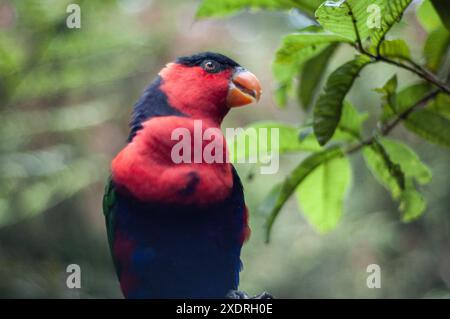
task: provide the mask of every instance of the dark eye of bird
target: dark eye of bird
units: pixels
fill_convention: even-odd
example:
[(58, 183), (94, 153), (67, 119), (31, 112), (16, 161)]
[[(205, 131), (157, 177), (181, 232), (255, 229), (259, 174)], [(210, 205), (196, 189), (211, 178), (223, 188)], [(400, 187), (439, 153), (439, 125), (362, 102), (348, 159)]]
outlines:
[(206, 71), (210, 73), (216, 73), (220, 71), (220, 65), (216, 62), (211, 60), (207, 60), (202, 63), (202, 68)]

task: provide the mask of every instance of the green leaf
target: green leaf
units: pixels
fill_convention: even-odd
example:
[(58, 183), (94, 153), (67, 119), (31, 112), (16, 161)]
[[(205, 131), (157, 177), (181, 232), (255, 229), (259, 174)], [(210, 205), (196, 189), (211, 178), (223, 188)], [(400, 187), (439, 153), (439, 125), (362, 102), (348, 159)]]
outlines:
[[(288, 64), (299, 59), (301, 57), (306, 53), (308, 57), (302, 59), (303, 62), (318, 54), (315, 47), (321, 44), (325, 44), (324, 49), (329, 43), (342, 42), (348, 42), (348, 40), (338, 35), (328, 32), (317, 26), (310, 26), (303, 29), (296, 33), (293, 33), (283, 37), (282, 44), (276, 53), (276, 58), (275, 62), (278, 63)], [(305, 52), (298, 52), (303, 51)]]
[(408, 46), (405, 41), (400, 39), (395, 39), (397, 40), (387, 40), (383, 41), (380, 47), (380, 54), (385, 57), (390, 58), (397, 59), (410, 60), (411, 58), (410, 50)]
[(439, 114), (427, 109), (422, 110), (411, 113), (405, 122), (405, 126), (411, 131), (415, 133), (425, 139), (433, 143), (446, 147), (450, 147), (450, 120), (443, 116)]
[(245, 9), (254, 10), (258, 9), (267, 10), (288, 10), (296, 7), (311, 16), (315, 10), (320, 4), (322, 0), (203, 0), (198, 9), (196, 16), (200, 18), (228, 15), (240, 10), (247, 10)]
[(425, 0), (421, 5), (417, 7), (417, 15), (420, 22), (426, 31), (430, 32), (441, 26), (440, 18), (430, 0)]
[[(361, 135), (363, 123), (367, 120), (369, 116), (368, 113), (359, 113), (355, 107), (348, 101), (344, 101), (344, 106), (342, 112), (340, 121), (338, 125), (338, 129), (336, 133), (344, 134), (348, 134), (351, 140), (358, 140)], [(334, 140), (336, 138), (336, 134), (333, 137)]]
[(296, 8), (297, 8), (311, 17), (314, 17), (314, 13), (323, 1), (324, 0), (294, 0)]
[[(287, 124), (276, 122), (258, 122), (252, 124), (245, 129), (242, 133), (232, 137), (227, 135), (227, 141), (229, 146), (230, 158), (233, 163), (237, 163), (252, 159), (256, 162), (257, 158), (276, 152), (281, 155), (289, 152), (310, 151), (317, 151), (321, 149), (313, 135), (309, 136), (304, 139), (300, 139), (300, 130), (293, 126)], [(278, 130), (278, 138), (272, 141), (272, 130)]]
[[(351, 142), (360, 141), (363, 123), (367, 120), (369, 116), (367, 112), (363, 113), (359, 113), (355, 107), (348, 101), (344, 101), (341, 118), (335, 133), (332, 138), (332, 141), (341, 142)], [(314, 133), (312, 129), (308, 128), (308, 129), (303, 130), (300, 134), (309, 140), (312, 138), (316, 141), (316, 143), (319, 147), (321, 146), (317, 143), (317, 139), (314, 137)]]
[(342, 36), (354, 42), (357, 40), (357, 35), (354, 24), (354, 20), (360, 36), (364, 40), (369, 36), (369, 30), (366, 23), (368, 16), (367, 9), (371, 2), (367, 0), (350, 0), (344, 1), (340, 1), (326, 1), (316, 10), (316, 18), (325, 29)]
[(322, 4), (316, 12), (316, 18), (322, 26), (326, 29), (349, 39), (355, 42), (359, 38), (363, 41), (370, 37), (374, 47), (379, 43), (394, 24), (400, 20), (404, 11), (413, 0), (342, 0), (340, 1), (327, 1)]
[(199, 18), (214, 17), (228, 15), (240, 10), (250, 9), (251, 10), (257, 9), (272, 10), (289, 10), (294, 6), (294, 2), (288, 0), (284, 1), (272, 0), (203, 0), (200, 5), (197, 11), (196, 17)]
[(390, 78), (382, 88), (375, 89), (376, 92), (382, 94), (384, 102), (383, 109), (384, 110), (381, 119), (384, 121), (388, 119), (388, 118), (396, 113), (396, 95), (398, 84), (398, 79), (396, 74)]
[(409, 184), (401, 196), (399, 209), (402, 213), (402, 220), (405, 222), (409, 222), (414, 220), (418, 218), (425, 211), (426, 207), (426, 202), (422, 195), (410, 184)]
[[(431, 174), (429, 170), (419, 159), (412, 149), (397, 141), (381, 139), (379, 144), (375, 147), (366, 147), (363, 152), (366, 163), (376, 179), (390, 192), (394, 200), (400, 203), (399, 208), (402, 213), (402, 221), (410, 221), (416, 218), (422, 214), (426, 207), (426, 203), (422, 196), (416, 189), (414, 183), (416, 181), (423, 184), (428, 183), (431, 179)], [(403, 187), (400, 187), (397, 174), (400, 171), (403, 176)], [(392, 167), (396, 167), (396, 171), (393, 171)], [(386, 157), (389, 159), (387, 162)]]
[(441, 26), (430, 32), (425, 44), (424, 49), (424, 54), (427, 62), (426, 63), (427, 67), (432, 71), (437, 71), (439, 68), (450, 44), (450, 34), (448, 30)]
[(284, 82), (279, 84), (274, 93), (274, 98), (276, 105), (277, 105), (282, 108), (286, 106), (288, 99), (288, 95), (291, 88), (291, 85), (292, 79), (285, 79)]
[(377, 92), (383, 94), (383, 97), (387, 100), (391, 100), (391, 97), (396, 94), (397, 89), (398, 85), (398, 79), (396, 74), (394, 74), (385, 84), (382, 88), (378, 88), (374, 90)]
[(397, 94), (396, 101), (396, 110), (398, 113), (402, 113), (425, 97), (430, 91), (430, 84), (426, 82), (422, 82), (410, 86), (403, 89)]
[(282, 43), (280, 47), (277, 51), (275, 60), (273, 64), (273, 71), (275, 79), (279, 82), (279, 89), (277, 93), (277, 102), (281, 102), (281, 106), (285, 105), (287, 92), (290, 90), (293, 79), (297, 74), (303, 64), (320, 53), (327, 48), (330, 43), (342, 42), (347, 40), (341, 37), (322, 30), (322, 29), (315, 26), (306, 28), (300, 32), (287, 35), (282, 39)]
[[(371, 147), (381, 158), (383, 167), (386, 168), (389, 175), (390, 180), (387, 184), (391, 190), (394, 197), (397, 197), (405, 188), (405, 174), (401, 168), (400, 164), (392, 161), (391, 156), (380, 142), (376, 141)], [(385, 178), (386, 182), (389, 179)]]
[(344, 198), (351, 181), (351, 169), (349, 161), (345, 156), (341, 158), (335, 158), (323, 163), (307, 176), (301, 184), (296, 188), (296, 195), (297, 201), (308, 221), (321, 233), (325, 233), (335, 228), (342, 216), (343, 204)]
[(282, 183), (274, 187), (260, 208), (260, 211), (268, 215), (266, 223), (266, 241), (270, 241), (270, 234), (274, 223), (281, 209), (293, 193), (300, 183), (320, 165), (332, 159), (343, 156), (342, 151), (336, 146), (314, 154), (308, 157), (293, 170)]
[(425, 164), (420, 161), (420, 159), (413, 149), (402, 143), (391, 139), (383, 138), (381, 141), (381, 143), (389, 155), (390, 159), (395, 163), (398, 163), (404, 173), (406, 178), (412, 178), (416, 181), (421, 184), (426, 184), (430, 182), (432, 177), (432, 174), (430, 170)]
[(339, 123), (343, 106), (343, 102), (345, 97), (352, 86), (354, 81), (361, 71), (371, 60), (365, 56), (360, 56), (355, 59), (341, 66), (332, 73), (328, 79), (325, 88), (324, 93), (320, 95), (314, 109), (314, 131), (315, 135), (318, 140), (320, 145), (325, 145), (332, 137)]
[[(447, 97), (438, 96), (434, 102), (430, 103), (428, 108), (411, 113), (404, 122), (405, 126), (411, 131), (433, 143), (444, 146), (450, 146), (450, 136), (449, 101)], [(392, 118), (397, 114), (402, 114), (411, 107), (416, 104), (428, 94), (430, 89), (428, 83), (421, 83), (408, 87), (403, 90), (393, 98), (390, 99), (390, 103), (384, 106), (383, 113), (381, 118), (385, 122)], [(386, 91), (386, 89), (381, 89), (377, 91)]]
[(383, 109), (383, 113), (381, 117), (384, 122), (387, 121), (395, 116), (395, 114), (401, 114), (409, 108), (417, 103), (430, 92), (430, 86), (427, 82), (422, 82), (407, 87), (403, 89), (397, 94), (393, 91), (390, 92), (390, 100), (388, 104), (384, 105)]
[(319, 54), (315, 57), (311, 59), (304, 64), (303, 69), (301, 73), (301, 79), (299, 89), (299, 99), (304, 110), (308, 110), (310, 107), (317, 92), (318, 92), (323, 76), (327, 69), (330, 60), (338, 45), (334, 44), (329, 46), (325, 49)]
[(438, 94), (435, 100), (428, 106), (427, 107), (432, 110), (433, 110), (433, 112), (440, 115), (449, 120), (450, 120), (450, 96), (444, 93), (439, 93), (441, 94)]
[(371, 38), (373, 46), (377, 45), (382, 41), (393, 25), (401, 20), (403, 13), (410, 4), (411, 4), (412, 0), (385, 0), (381, 2), (381, 22), (380, 26), (375, 28), (371, 30)]
[(440, 17), (441, 20), (445, 27), (450, 31), (450, 4), (448, 1), (438, 0), (431, 0), (432, 3), (436, 10), (436, 11)]

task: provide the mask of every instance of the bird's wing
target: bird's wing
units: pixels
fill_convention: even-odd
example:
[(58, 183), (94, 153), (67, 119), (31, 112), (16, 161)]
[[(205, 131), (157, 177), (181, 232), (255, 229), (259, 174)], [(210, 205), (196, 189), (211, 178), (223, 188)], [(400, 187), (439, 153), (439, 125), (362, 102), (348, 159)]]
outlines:
[(108, 240), (111, 253), (113, 253), (114, 231), (115, 214), (116, 204), (116, 194), (112, 180), (111, 176), (109, 176), (106, 182), (105, 191), (103, 198), (103, 212), (105, 217), (107, 232)]

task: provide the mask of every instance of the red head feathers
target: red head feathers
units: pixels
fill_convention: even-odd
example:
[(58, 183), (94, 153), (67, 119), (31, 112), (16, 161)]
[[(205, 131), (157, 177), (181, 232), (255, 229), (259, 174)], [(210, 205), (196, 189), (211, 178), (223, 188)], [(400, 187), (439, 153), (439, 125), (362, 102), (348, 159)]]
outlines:
[(255, 76), (250, 72), (241, 67), (234, 61), (220, 54), (208, 53), (203, 53), (187, 57), (182, 57), (177, 59), (175, 63), (168, 64), (159, 74), (162, 79), (161, 91), (167, 95), (169, 104), (179, 111), (193, 118), (211, 120), (219, 126), (223, 118), (227, 113), (231, 107), (242, 106), (253, 102), (259, 100), (261, 93), (261, 87), (259, 82)]

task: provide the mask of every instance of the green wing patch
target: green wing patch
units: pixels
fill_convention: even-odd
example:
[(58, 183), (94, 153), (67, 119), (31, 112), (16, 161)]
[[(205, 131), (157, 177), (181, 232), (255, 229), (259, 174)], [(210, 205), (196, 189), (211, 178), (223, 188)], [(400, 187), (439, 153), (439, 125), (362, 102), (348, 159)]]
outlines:
[(115, 216), (114, 212), (116, 201), (116, 193), (114, 187), (114, 185), (112, 181), (111, 176), (109, 176), (106, 183), (104, 196), (103, 197), (103, 212), (105, 217), (107, 232), (108, 240), (111, 252), (113, 252), (113, 247), (112, 247), (114, 240), (114, 226)]

